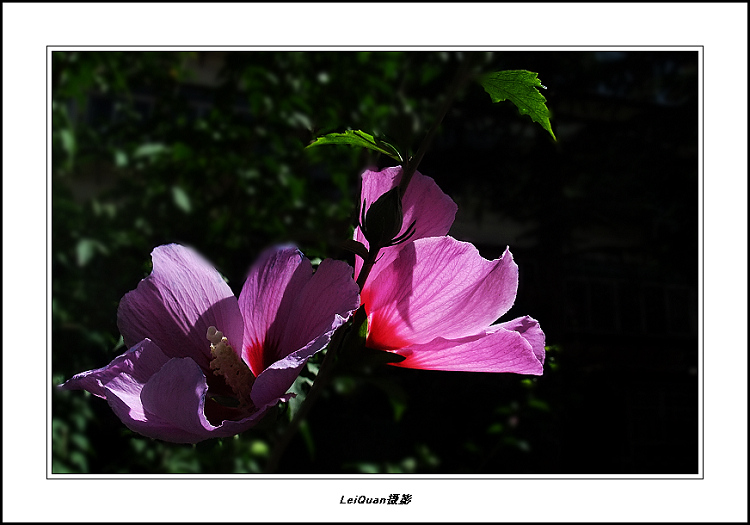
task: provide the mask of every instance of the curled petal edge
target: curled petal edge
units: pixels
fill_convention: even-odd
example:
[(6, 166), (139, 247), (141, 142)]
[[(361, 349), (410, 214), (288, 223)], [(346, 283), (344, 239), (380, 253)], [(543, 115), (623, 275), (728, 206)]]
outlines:
[(391, 364), (393, 366), (430, 370), (505, 373), (513, 373), (535, 375), (543, 375), (543, 360), (538, 357), (530, 341), (517, 331), (496, 326), (480, 334), (452, 340), (437, 338), (428, 343), (413, 345), (397, 350), (396, 353), (405, 357), (403, 361)]
[(519, 332), (522, 337), (528, 341), (532, 348), (535, 355), (542, 365), (545, 363), (545, 335), (540, 326), (537, 320), (527, 315), (505, 322), (490, 327), (489, 332), (499, 328)]
[(145, 436), (175, 443), (194, 443), (215, 437), (228, 437), (247, 430), (256, 424), (267, 410), (279, 402), (288, 400), (292, 395), (281, 395), (259, 406), (252, 415), (237, 421), (226, 420), (216, 427), (207, 420), (204, 412), (206, 395), (208, 388), (205, 376), (199, 365), (189, 358), (168, 358), (154, 342), (145, 339), (104, 367), (78, 374), (62, 385), (62, 389), (84, 389), (99, 397), (106, 399), (113, 411), (128, 428)]

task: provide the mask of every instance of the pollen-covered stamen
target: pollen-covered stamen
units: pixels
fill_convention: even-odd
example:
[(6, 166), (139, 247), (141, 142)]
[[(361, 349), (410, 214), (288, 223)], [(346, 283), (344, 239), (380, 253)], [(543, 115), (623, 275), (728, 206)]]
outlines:
[(206, 336), (211, 343), (211, 356), (210, 366), (215, 375), (223, 376), (227, 384), (238, 398), (240, 409), (248, 409), (253, 407), (250, 394), (255, 377), (252, 372), (245, 363), (229, 344), (227, 338), (213, 326), (209, 326)]

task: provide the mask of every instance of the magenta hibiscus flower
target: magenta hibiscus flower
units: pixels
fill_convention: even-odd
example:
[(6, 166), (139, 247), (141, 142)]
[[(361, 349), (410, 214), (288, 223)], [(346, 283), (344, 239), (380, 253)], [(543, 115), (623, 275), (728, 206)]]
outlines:
[(118, 311), (118, 325), (129, 350), (104, 367), (78, 374), (62, 385), (63, 389), (84, 389), (107, 401), (115, 413), (130, 429), (146, 436), (181, 443), (193, 443), (213, 437), (230, 436), (244, 431), (255, 425), (268, 409), (293, 396), (287, 392), (308, 359), (328, 343), (332, 334), (359, 305), (358, 290), (353, 280), (351, 267), (342, 261), (324, 260), (314, 273), (310, 262), (293, 246), (266, 250), (251, 269), (238, 301), (217, 271), (197, 253), (183, 246), (173, 244), (155, 248), (152, 254), (153, 272), (122, 298)]
[[(508, 248), (498, 260), (485, 260), (472, 244), (459, 241), (447, 235), (457, 210), (455, 203), (441, 191), (433, 179), (416, 172), (402, 198), (403, 230), (413, 226), (415, 232), (408, 242), (383, 248), (362, 290), (361, 299), (368, 317), (367, 347), (396, 353), (406, 358), (393, 365), (411, 368), (456, 371), (507, 372), (539, 375), (543, 374), (544, 350), (544, 335), (537, 321), (527, 316), (498, 324), (491, 324), (510, 309), (515, 300), (518, 283), (518, 269)], [(362, 175), (362, 202), (373, 203), (381, 195), (398, 185), (403, 169), (396, 167), (377, 172), (367, 171)], [(354, 238), (369, 248), (368, 241), (358, 227)], [(357, 259), (354, 276), (360, 273), (362, 261)]]

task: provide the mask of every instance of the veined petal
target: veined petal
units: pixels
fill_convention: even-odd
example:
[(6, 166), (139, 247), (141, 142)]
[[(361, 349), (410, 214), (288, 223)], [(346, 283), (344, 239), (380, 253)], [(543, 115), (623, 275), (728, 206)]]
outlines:
[[(421, 238), (446, 235), (454, 221), (458, 206), (442, 191), (431, 177), (425, 176), (417, 171), (413, 175), (402, 201), (403, 225), (399, 235), (405, 233), (408, 227), (416, 220), (413, 240)], [(400, 167), (392, 167), (376, 172), (367, 170), (362, 175), (362, 188), (360, 200), (360, 208), (365, 201), (368, 208), (382, 195), (399, 184), (404, 170)], [(380, 258), (373, 268), (368, 279), (373, 279), (381, 268), (390, 263), (397, 255), (402, 245), (381, 249)], [(354, 239), (365, 244), (369, 250), (369, 245), (359, 227), (356, 227)], [(355, 278), (359, 275), (363, 262), (358, 256), (355, 263)]]
[(151, 339), (169, 357), (189, 357), (205, 371), (209, 370), (210, 346), (205, 338), (208, 326), (214, 326), (225, 335), (233, 346), (238, 347), (242, 340), (242, 317), (234, 295), (219, 273), (194, 250), (175, 244), (156, 247), (152, 252), (153, 272), (138, 284), (137, 288), (124, 296), (118, 309), (118, 326), (128, 348), (145, 339)]
[(487, 372), (509, 372), (522, 374), (539, 375), (543, 373), (542, 364), (534, 351), (530, 342), (523, 337), (521, 333), (497, 327), (491, 332), (452, 340), (441, 338), (437, 338), (429, 343), (414, 345), (398, 350), (397, 353), (406, 357), (406, 359), (392, 365), (409, 368), (450, 371)]
[(279, 353), (280, 344), (286, 330), (286, 324), (298, 296), (313, 274), (311, 263), (294, 246), (284, 246), (269, 249), (263, 252), (251, 269), (239, 297), (239, 307), (244, 320), (244, 332), (242, 348), (242, 356), (248, 364), (256, 377), (268, 366), (282, 357)]
[(346, 321), (343, 317), (336, 315), (329, 330), (308, 343), (305, 347), (297, 350), (273, 363), (260, 373), (255, 382), (251, 394), (252, 401), (256, 406), (273, 405), (279, 400), (286, 400), (292, 396), (285, 393), (292, 385), (308, 359), (327, 345), (336, 329)]
[(545, 356), (545, 336), (540, 326), (538, 321), (529, 316), (523, 316), (510, 321), (491, 326), (488, 331), (491, 331), (498, 328), (518, 332), (530, 343), (535, 354), (540, 363), (544, 364)]
[(427, 343), (439, 337), (454, 339), (468, 336), (480, 332), (509, 310), (515, 300), (518, 281), (518, 269), (508, 248), (500, 259), (492, 261), (484, 259), (472, 244), (458, 241), (450, 237), (436, 237), (417, 240), (404, 246), (393, 263), (382, 268), (376, 278), (366, 284), (362, 292), (362, 301), (368, 314), (369, 324), (368, 346), (379, 349), (392, 350), (415, 344)]
[(145, 436), (180, 443), (194, 443), (208, 438), (230, 436), (248, 429), (258, 421), (270, 405), (263, 406), (249, 417), (238, 421), (224, 421), (220, 426), (212, 426), (204, 415), (205, 396), (207, 391), (206, 377), (198, 365), (189, 358), (170, 358), (154, 343), (147, 339), (136, 344), (124, 354), (116, 358), (106, 367), (78, 374), (62, 385), (62, 389), (84, 389), (107, 400), (114, 412), (128, 428)]
[(344, 262), (327, 259), (322, 262), (314, 274), (309, 261), (294, 246), (266, 250), (251, 271), (240, 295), (239, 304), (245, 320), (245, 334), (243, 346), (243, 356), (257, 377), (272, 364), (305, 347), (329, 331), (339, 316), (345, 319), (359, 306), (358, 288), (352, 277), (352, 268)]
[(353, 270), (346, 262), (329, 259), (325, 259), (298, 293), (288, 318), (284, 320), (284, 332), (279, 349), (280, 359), (302, 348), (331, 330), (339, 318), (348, 319), (352, 312), (359, 307), (359, 289), (353, 278)]
[(60, 386), (64, 390), (86, 390), (100, 398), (107, 399), (108, 392), (105, 386), (120, 375), (129, 375), (136, 384), (145, 384), (169, 359), (156, 344), (148, 339), (143, 339), (123, 354), (115, 358), (107, 365), (101, 368), (87, 371), (77, 374)]

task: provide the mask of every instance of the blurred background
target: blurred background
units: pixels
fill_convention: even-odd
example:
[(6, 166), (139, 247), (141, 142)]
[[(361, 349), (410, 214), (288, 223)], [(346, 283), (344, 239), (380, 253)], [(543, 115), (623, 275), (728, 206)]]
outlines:
[[(698, 228), (698, 53), (694, 51), (478, 52), (474, 59), (483, 72), (521, 68), (539, 73), (557, 141), (508, 102), (493, 104), (478, 82), (468, 85), (454, 103), (418, 171), (432, 177), (460, 206), (451, 235), (474, 243), (486, 258), (496, 258), (509, 245), (520, 270), (518, 298), (504, 320), (527, 314), (539, 320), (549, 344), (544, 376), (423, 371), (384, 366), (341, 368), (280, 461), (279, 473), (576, 474), (685, 474), (698, 472)], [(128, 430), (102, 400), (81, 391), (63, 392), (53, 387), (76, 373), (105, 365), (124, 350), (116, 324), (117, 301), (150, 272), (150, 252), (155, 246), (173, 241), (193, 246), (214, 263), (238, 295), (251, 262), (268, 245), (294, 241), (310, 259), (331, 257), (354, 262), (338, 243), (352, 236), (361, 171), (395, 164), (391, 159), (342, 145), (303, 150), (313, 138), (327, 132), (361, 129), (414, 151), (434, 119), (447, 89), (466, 52), (77, 52), (52, 53), (52, 370), (52, 469), (54, 473), (249, 473), (261, 471), (296, 404), (279, 408), (258, 427), (235, 438), (216, 439), (195, 445), (175, 445), (145, 438)], [(318, 365), (312, 361), (294, 386), (303, 395)]]

